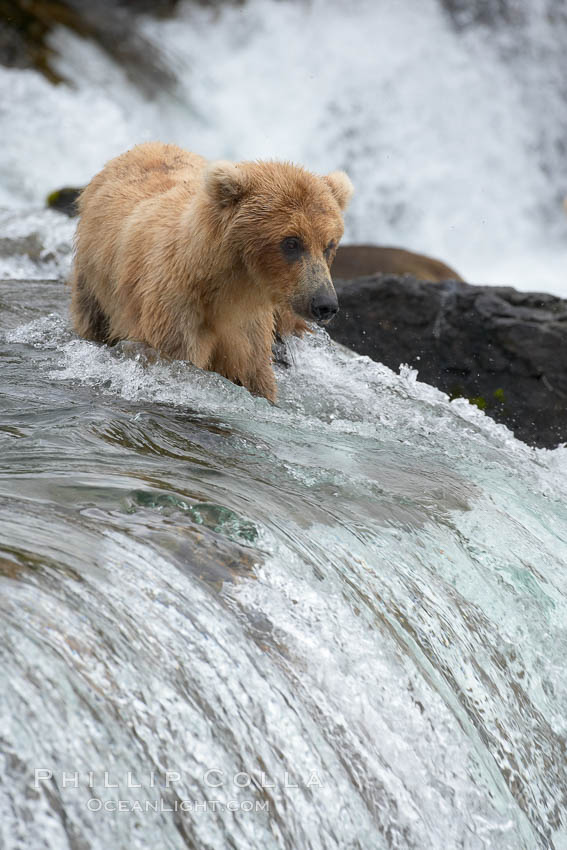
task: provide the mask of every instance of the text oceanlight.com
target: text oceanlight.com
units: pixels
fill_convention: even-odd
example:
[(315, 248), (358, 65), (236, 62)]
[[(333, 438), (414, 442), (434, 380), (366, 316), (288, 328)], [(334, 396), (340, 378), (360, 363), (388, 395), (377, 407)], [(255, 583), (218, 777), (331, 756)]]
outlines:
[(196, 814), (222, 811), (269, 812), (269, 801), (248, 799), (223, 801), (219, 800), (180, 800), (166, 801), (161, 798), (141, 800), (118, 800), (114, 799), (104, 800), (94, 796), (87, 801), (87, 808), (93, 812), (103, 811), (110, 813), (118, 812), (123, 813), (136, 813), (157, 812), (161, 813), (174, 812), (191, 812)]

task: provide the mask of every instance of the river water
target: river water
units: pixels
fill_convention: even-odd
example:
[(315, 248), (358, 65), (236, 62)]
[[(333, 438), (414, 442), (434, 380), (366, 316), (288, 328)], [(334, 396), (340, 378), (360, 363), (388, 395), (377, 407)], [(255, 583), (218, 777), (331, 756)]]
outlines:
[(567, 848), (565, 745), (566, 722), (567, 522), (566, 450), (531, 450), (462, 399), (452, 402), (403, 368), (400, 374), (336, 348), (323, 332), (291, 348), (292, 366), (278, 369), (280, 400), (276, 408), (216, 376), (179, 363), (150, 362), (142, 352), (111, 350), (75, 338), (68, 327), (66, 290), (59, 281), (4, 281), (1, 292), (0, 582), (2, 696), (1, 700), (0, 845), (9, 848), (440, 848)]

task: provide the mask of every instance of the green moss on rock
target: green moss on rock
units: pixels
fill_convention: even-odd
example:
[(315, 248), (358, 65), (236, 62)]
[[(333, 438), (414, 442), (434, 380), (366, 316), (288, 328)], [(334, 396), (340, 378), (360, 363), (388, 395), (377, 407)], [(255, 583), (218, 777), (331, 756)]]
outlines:
[(70, 217), (78, 215), (77, 201), (82, 189), (74, 187), (64, 187), (50, 193), (46, 199), (46, 205), (50, 208), (65, 214)]
[(481, 396), (475, 396), (477, 397), (472, 397), (468, 399), (470, 404), (472, 404), (476, 406), (480, 409), (484, 411), (487, 407), (487, 402), (485, 398)]

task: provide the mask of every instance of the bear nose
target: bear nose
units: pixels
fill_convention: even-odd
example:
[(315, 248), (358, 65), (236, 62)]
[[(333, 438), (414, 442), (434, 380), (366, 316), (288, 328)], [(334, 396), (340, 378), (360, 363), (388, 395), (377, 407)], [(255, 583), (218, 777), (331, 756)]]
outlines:
[(311, 314), (317, 323), (322, 324), (328, 323), (335, 315), (338, 311), (339, 307), (336, 295), (331, 295), (326, 292), (314, 296), (311, 302)]

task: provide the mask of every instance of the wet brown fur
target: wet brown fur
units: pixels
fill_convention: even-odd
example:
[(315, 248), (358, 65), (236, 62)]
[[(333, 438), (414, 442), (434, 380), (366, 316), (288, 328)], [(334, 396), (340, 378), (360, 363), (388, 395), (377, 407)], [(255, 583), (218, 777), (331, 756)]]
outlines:
[(459, 274), (445, 263), (430, 257), (398, 248), (369, 245), (348, 245), (339, 247), (333, 267), (333, 277), (337, 279), (341, 278), (345, 279), (376, 274), (412, 275), (422, 280), (434, 282), (440, 282), (447, 279), (462, 280)]
[[(343, 233), (342, 213), (353, 190), (343, 171), (320, 177), (292, 164), (277, 162), (212, 162), (174, 146), (155, 142), (140, 145), (109, 162), (81, 193), (74, 268), (72, 275), (72, 315), (76, 331), (85, 338), (105, 342), (128, 339), (143, 341), (169, 358), (189, 360), (200, 368), (215, 371), (273, 401), (277, 393), (271, 361), (271, 347), (276, 324), (279, 335), (303, 334), (313, 293), (322, 287), (334, 293), (329, 271), (334, 251), (323, 253), (331, 241), (336, 246)], [(281, 252), (283, 238), (298, 236), (306, 248), (300, 260), (291, 263)]]

